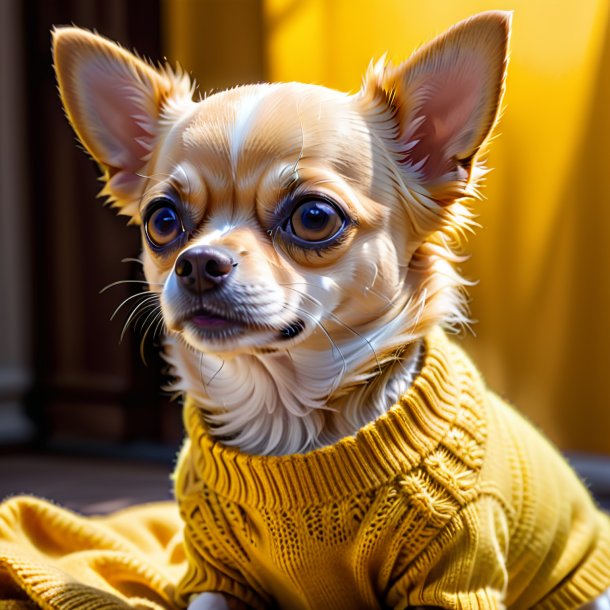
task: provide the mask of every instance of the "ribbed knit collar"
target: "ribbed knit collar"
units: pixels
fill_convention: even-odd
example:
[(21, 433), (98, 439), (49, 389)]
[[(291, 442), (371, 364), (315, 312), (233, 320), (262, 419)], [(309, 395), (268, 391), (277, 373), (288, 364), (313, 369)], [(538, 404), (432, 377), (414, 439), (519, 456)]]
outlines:
[(446, 433), (455, 417), (460, 395), (459, 364), (467, 359), (448, 340), (442, 330), (436, 328), (424, 339), (424, 360), (422, 369), (407, 392), (383, 415), (364, 427), (354, 436), (344, 438), (332, 445), (303, 454), (284, 456), (256, 456), (247, 454), (213, 439), (206, 430), (200, 410), (192, 399), (187, 397), (184, 409), (184, 419), (191, 445), (181, 465), (221, 496), (233, 501), (256, 506), (283, 507), (315, 503), (378, 487), (416, 466), (435, 448)]

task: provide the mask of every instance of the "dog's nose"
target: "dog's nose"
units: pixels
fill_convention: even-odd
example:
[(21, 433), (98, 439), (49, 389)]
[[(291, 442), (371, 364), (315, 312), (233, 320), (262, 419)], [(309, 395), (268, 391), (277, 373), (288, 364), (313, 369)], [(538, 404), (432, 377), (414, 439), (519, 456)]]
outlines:
[(229, 257), (222, 252), (212, 247), (207, 246), (191, 247), (182, 253), (178, 258), (175, 265), (175, 272), (183, 286), (191, 293), (200, 294), (221, 285), (230, 275), (236, 265)]

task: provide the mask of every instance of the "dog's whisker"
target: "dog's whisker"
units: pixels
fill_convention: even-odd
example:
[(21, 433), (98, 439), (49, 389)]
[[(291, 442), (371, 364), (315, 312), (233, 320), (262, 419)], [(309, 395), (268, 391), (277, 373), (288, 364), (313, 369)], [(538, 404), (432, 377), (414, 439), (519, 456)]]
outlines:
[[(145, 307), (142, 307), (136, 314), (131, 322), (131, 325), (135, 333), (137, 334), (142, 332), (144, 328), (144, 323), (142, 323), (142, 319), (146, 317), (147, 318), (150, 313), (155, 311), (155, 308), (153, 304), (149, 304)], [(127, 330), (129, 325), (126, 325), (124, 329), (125, 333)]]
[(201, 351), (200, 356), (199, 366), (200, 380), (201, 382), (205, 392), (208, 393), (207, 385), (204, 377), (203, 366), (204, 353), (202, 352)]
[[(140, 341), (139, 350), (140, 357), (145, 366), (148, 366), (148, 364), (144, 350), (145, 342), (152, 325), (152, 321), (146, 328), (143, 333), (142, 337)], [(150, 316), (150, 313), (146, 319), (147, 321)]]
[(150, 299), (141, 303), (137, 312), (133, 320), (133, 329), (141, 331), (145, 327), (146, 321), (151, 314), (155, 312), (158, 307), (157, 303), (158, 299)]
[[(148, 335), (153, 325), (157, 322), (159, 317), (162, 317), (162, 312), (160, 308), (153, 307), (147, 316), (142, 324), (142, 328), (147, 325), (140, 342), (140, 355), (143, 362), (147, 367), (147, 362), (145, 357), (144, 348), (145, 342)], [(154, 332), (153, 334), (153, 340), (154, 338)]]
[(145, 280), (127, 279), (129, 280), (119, 280), (111, 283), (102, 288), (99, 292), (100, 295), (105, 292), (109, 289), (118, 285), (134, 283), (143, 284), (150, 286), (159, 286), (161, 287), (165, 285), (162, 283), (156, 283)]
[(155, 318), (151, 322), (151, 327), (154, 323), (154, 327), (152, 337), (153, 340), (162, 336), (167, 333), (167, 329), (165, 323), (162, 310), (160, 308)]
[(347, 362), (341, 350), (321, 321), (319, 320), (312, 314), (305, 309), (294, 305), (285, 305), (284, 308), (295, 313), (299, 313), (304, 315), (313, 321), (313, 322), (323, 333), (331, 344), (333, 351), (336, 349), (337, 352), (342, 361), (341, 370), (334, 383), (329, 393), (329, 396), (335, 392), (347, 370)]
[(185, 195), (188, 197), (188, 196), (192, 194), (192, 190), (190, 180), (188, 174), (182, 165), (178, 163), (174, 163), (174, 168), (175, 168), (181, 171), (181, 172), (184, 176), (186, 181), (186, 186), (187, 186)]
[(336, 181), (326, 178), (321, 178), (319, 179), (314, 180), (316, 181), (312, 181), (312, 185), (318, 186), (319, 185), (331, 184), (336, 183)]
[(367, 337), (360, 333), (350, 326), (342, 321), (334, 314), (328, 312), (327, 316), (344, 328), (358, 337), (365, 342), (371, 351), (375, 360), (379, 374), (383, 373), (380, 361), (377, 352), (372, 343)]
[[(387, 302), (387, 304), (385, 308), (380, 311), (383, 313), (395, 305), (396, 300), (389, 297), (372, 288), (372, 286), (370, 285), (364, 287), (364, 290), (370, 293)], [(291, 282), (279, 283), (277, 284), (284, 287), (299, 286), (297, 285), (305, 286), (311, 288), (316, 288), (311, 283), (306, 281), (300, 282)]]
[(132, 322), (136, 321), (139, 317), (143, 315), (147, 312), (149, 307), (155, 307), (154, 303), (152, 298), (147, 301), (138, 303), (134, 309), (128, 317), (124, 325), (120, 337), (119, 342), (120, 344), (123, 340), (126, 332)]
[[(376, 351), (373, 345), (369, 339), (344, 322), (336, 315), (330, 312), (325, 312), (325, 316), (331, 319), (341, 326), (361, 339), (365, 342), (371, 351), (375, 359), (379, 373), (382, 373), (381, 364)], [(323, 309), (323, 304), (316, 298), (290, 286), (285, 286), (289, 289), (293, 290), (299, 294), (300, 296), (309, 300), (314, 304)]]
[(137, 176), (145, 180), (150, 180), (154, 182), (154, 184), (150, 186), (143, 192), (142, 197), (147, 196), (149, 192), (155, 188), (157, 184), (166, 181), (171, 180), (172, 176), (170, 173), (157, 172), (149, 175), (141, 173), (136, 173)]
[(120, 310), (129, 302), (136, 298), (140, 298), (146, 301), (152, 298), (150, 294), (154, 295), (154, 298), (158, 299), (157, 295), (148, 291), (142, 291), (144, 292), (134, 294), (127, 297), (117, 306), (110, 317), (111, 322)]
[[(392, 308), (395, 303), (395, 299), (391, 299), (377, 290), (373, 288), (373, 287), (379, 276), (379, 266), (376, 264), (374, 264), (374, 274), (368, 285), (364, 287), (364, 291), (373, 295), (387, 302), (386, 308), (382, 311), (384, 312)], [(399, 288), (397, 285), (396, 289), (396, 293), (401, 293)]]
[[(163, 323), (163, 316), (162, 312), (160, 308), (156, 309), (153, 309), (154, 316), (148, 325), (146, 329), (140, 342), (140, 355), (145, 365), (148, 365), (145, 357), (144, 350), (145, 341), (151, 329), (153, 329), (152, 336), (153, 342), (158, 332), (160, 327)], [(150, 313), (145, 320), (148, 320), (151, 314)]]
[(149, 180), (155, 180), (159, 182), (163, 179), (171, 177), (171, 174), (166, 173), (162, 172), (156, 172), (152, 174), (145, 174), (141, 172), (136, 172), (136, 175), (141, 178)]
[[(123, 339), (125, 334), (130, 324), (133, 322), (134, 324), (150, 310), (155, 311), (158, 306), (159, 298), (157, 294), (147, 291), (145, 291), (128, 297), (121, 302), (114, 311), (110, 318), (110, 321), (114, 319), (121, 308), (134, 299), (141, 298), (140, 302), (137, 303), (124, 324), (120, 337), (119, 344)], [(150, 317), (150, 313), (149, 312), (142, 327)]]
[(161, 310), (160, 310), (153, 334), (153, 338), (157, 336), (160, 336), (167, 333), (167, 329), (163, 315)]
[(270, 232), (271, 241), (273, 246), (274, 250), (278, 256), (282, 256), (276, 242), (276, 237), (279, 231), (279, 227), (276, 227), (275, 229)]
[(145, 326), (151, 317), (155, 319), (151, 321), (151, 325), (155, 320), (156, 322), (156, 315), (157, 315), (162, 312), (161, 311), (160, 305), (159, 303), (159, 307), (150, 307), (151, 311), (147, 315), (142, 323), (142, 329)]
[(338, 346), (328, 331), (324, 326), (321, 321), (316, 318), (312, 313), (301, 307), (295, 305), (289, 304), (291, 305), (284, 305), (284, 309), (291, 311), (294, 313), (301, 313), (313, 321), (315, 325), (319, 327), (323, 331), (325, 335), (328, 339), (331, 344), (332, 348), (337, 350), (345, 362), (342, 353)]
[(212, 382), (218, 375), (222, 370), (223, 369), (225, 364), (225, 360), (223, 358), (220, 366), (218, 369), (211, 377), (208, 381), (208, 385), (211, 385)]
[(128, 257), (121, 259), (120, 263), (125, 263), (132, 262), (137, 263), (143, 266), (144, 265), (143, 261), (137, 258), (129, 257)]
[(396, 304), (396, 300), (389, 297), (383, 294), (377, 290), (372, 287), (372, 285), (364, 286), (364, 290), (372, 294), (378, 298), (386, 301), (386, 307), (380, 311), (384, 312), (392, 308)]

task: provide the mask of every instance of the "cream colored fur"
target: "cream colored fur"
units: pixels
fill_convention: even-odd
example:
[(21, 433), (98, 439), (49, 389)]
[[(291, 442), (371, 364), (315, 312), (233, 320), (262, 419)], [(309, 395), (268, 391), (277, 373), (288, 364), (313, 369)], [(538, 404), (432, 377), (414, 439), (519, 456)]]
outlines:
[[(382, 61), (370, 65), (360, 92), (350, 96), (323, 87), (293, 83), (243, 86), (193, 102), (193, 87), (182, 71), (154, 67), (102, 37), (74, 27), (54, 31), (54, 54), (59, 86), (66, 112), (78, 136), (104, 173), (103, 194), (134, 224), (141, 225), (148, 205), (170, 197), (180, 217), (183, 232), (172, 246), (155, 250), (144, 228), (142, 261), (152, 301), (158, 304), (166, 333), (166, 355), (177, 377), (173, 390), (194, 395), (214, 436), (226, 443), (255, 454), (284, 454), (309, 451), (351, 434), (384, 412), (407, 389), (420, 366), (422, 337), (435, 325), (458, 326), (467, 322), (462, 289), (466, 283), (453, 267), (462, 259), (453, 252), (472, 222), (468, 205), (483, 174), (481, 152), (498, 117), (504, 82), (510, 17), (491, 11), (462, 22), (397, 66)], [(194, 248), (208, 247), (229, 257), (233, 267), (228, 281), (194, 296), (179, 278), (175, 262)], [(300, 201), (326, 200), (345, 221), (327, 248), (312, 242), (306, 248), (294, 241), (293, 217)], [(191, 609), (240, 608), (238, 600), (206, 592), (191, 603)], [(216, 331), (195, 320), (201, 311), (222, 321), (222, 331)], [(586, 608), (608, 608), (608, 596), (602, 596)]]
[[(467, 321), (461, 289), (465, 283), (452, 266), (461, 259), (452, 251), (472, 222), (466, 201), (474, 195), (483, 168), (477, 158), (498, 114), (506, 59), (507, 17), (500, 13), (487, 13), (458, 26), (400, 65), (371, 64), (360, 93), (348, 95), (317, 86), (296, 83), (244, 86), (192, 102), (192, 87), (182, 72), (154, 68), (100, 36), (74, 28), (56, 30), (54, 51), (59, 84), (67, 114), (81, 140), (103, 170), (106, 181), (102, 192), (134, 224), (142, 224), (142, 209), (162, 196), (176, 199), (189, 227), (188, 238), (167, 253), (158, 253), (143, 240), (142, 261), (151, 292), (158, 294), (167, 336), (167, 356), (178, 378), (173, 388), (197, 397), (213, 434), (226, 443), (257, 454), (284, 454), (312, 450), (351, 434), (386, 410), (408, 386), (419, 364), (419, 341), (434, 324), (459, 325)], [(237, 320), (232, 330), (214, 335), (189, 321), (197, 301), (184, 291), (174, 265), (180, 253), (202, 245), (225, 252), (236, 265), (229, 288), (197, 302), (218, 316)], [(348, 221), (342, 236), (329, 248), (302, 248), (290, 243), (280, 217), (290, 215), (290, 202), (314, 195), (333, 202)], [(280, 331), (296, 323), (302, 327), (296, 337), (284, 338)]]

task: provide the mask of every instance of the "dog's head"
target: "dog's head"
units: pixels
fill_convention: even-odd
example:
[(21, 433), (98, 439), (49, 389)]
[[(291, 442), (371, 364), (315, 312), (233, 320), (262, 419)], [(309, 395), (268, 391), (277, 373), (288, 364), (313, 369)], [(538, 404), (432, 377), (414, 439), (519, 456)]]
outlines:
[(82, 143), (103, 170), (105, 195), (142, 230), (144, 272), (152, 290), (159, 292), (166, 326), (196, 351), (227, 356), (304, 349), (320, 354), (362, 339), (375, 349), (369, 351), (360, 340), (360, 374), (401, 345), (423, 335), (434, 323), (463, 320), (459, 276), (453, 271), (451, 245), (470, 222), (464, 198), (472, 195), (480, 171), (479, 153), (496, 120), (503, 90), (510, 18), (506, 13), (488, 12), (462, 22), (396, 67), (383, 61), (370, 65), (360, 92), (349, 95), (319, 86), (291, 83), (249, 85), (217, 93), (195, 103), (189, 79), (180, 71), (157, 69), (98, 35), (74, 27), (54, 30), (54, 54), (60, 92), (69, 119)]

